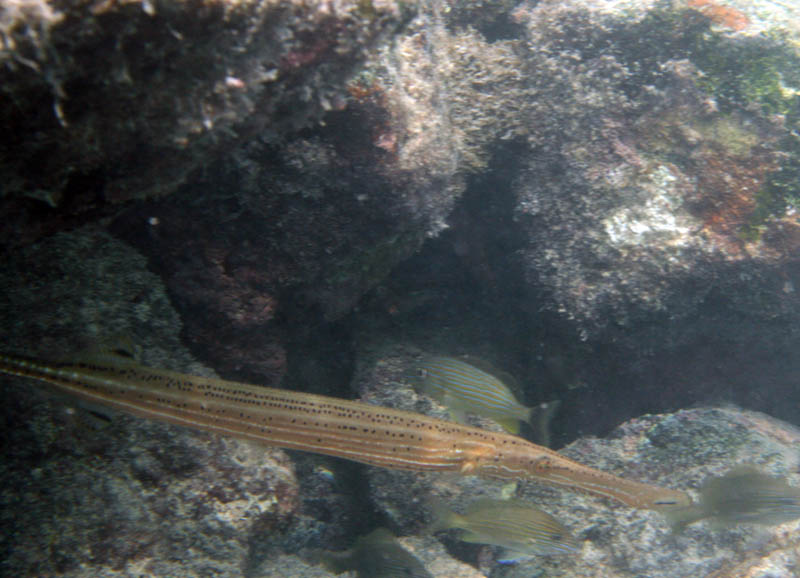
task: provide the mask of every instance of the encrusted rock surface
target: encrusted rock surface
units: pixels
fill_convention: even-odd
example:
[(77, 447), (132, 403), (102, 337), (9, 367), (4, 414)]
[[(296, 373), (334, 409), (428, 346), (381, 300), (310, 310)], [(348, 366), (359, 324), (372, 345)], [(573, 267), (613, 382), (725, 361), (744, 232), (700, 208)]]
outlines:
[[(281, 451), (234, 441), (84, 406), (68, 396), (53, 393), (20, 380), (2, 378), (2, 439), (0, 541), (3, 575), (124, 576), (147, 574), (165, 576), (238, 575), (257, 560), (255, 543), (285, 527), (298, 510), (298, 486), (290, 459)], [(4, 293), (0, 314), (4, 351), (58, 358), (83, 347), (101, 347), (113, 334), (131, 337), (142, 350), (142, 359), (153, 365), (207, 375), (212, 373), (191, 358), (177, 339), (180, 323), (157, 277), (146, 269), (144, 258), (98, 229), (78, 233), (62, 234), (4, 260), (1, 274)]]
[[(256, 137), (266, 143), (313, 123), (342, 99), (347, 73), (382, 36), (403, 21), (405, 6), (392, 2), (298, 2), (279, 0), (169, 0), (165, 2), (50, 2), (46, 0), (11, 0), (0, 7), (0, 86), (0, 122), (6, 135), (1, 143), (2, 211), (16, 216), (2, 237), (3, 244), (15, 244), (71, 223), (114, 211), (114, 205), (132, 199), (171, 193), (194, 171), (230, 145)], [(11, 236), (27, 223), (29, 228), (21, 239)]]
[[(530, 238), (526, 254), (532, 281), (544, 283), (553, 293), (556, 308), (588, 334), (609, 325), (630, 326), (663, 310), (675, 318), (692, 314), (720, 281), (732, 280), (745, 262), (750, 269), (770, 269), (795, 259), (772, 235), (796, 227), (789, 191), (778, 184), (796, 163), (785, 156), (795, 146), (786, 139), (796, 120), (796, 102), (790, 91), (783, 102), (770, 93), (770, 82), (785, 77), (798, 81), (798, 54), (775, 33), (762, 38), (715, 26), (702, 10), (671, 11), (643, 5), (631, 12), (609, 11), (610, 4), (567, 2), (556, 8), (550, 3), (522, 6), (514, 13), (526, 30), (528, 75), (538, 97), (528, 110), (538, 129), (527, 138), (534, 147), (516, 183), (517, 217)], [(777, 283), (759, 290), (772, 296), (767, 307), (786, 308), (793, 286)], [(761, 62), (760, 70), (733, 67), (734, 59), (747, 60), (748, 55)]]
[[(445, 503), (460, 511), (472, 500), (487, 497), (515, 496), (543, 508), (565, 524), (580, 542), (581, 550), (572, 555), (538, 557), (513, 566), (493, 564), (491, 548), (460, 543), (451, 534), (439, 534), (451, 551), (477, 565), (492, 577), (552, 576), (621, 577), (759, 576), (790, 575), (800, 547), (800, 521), (773, 527), (743, 525), (722, 528), (707, 520), (691, 525), (681, 534), (673, 534), (661, 513), (634, 510), (612, 502), (530, 482), (512, 484), (452, 476), (406, 473), (370, 468), (371, 497), (397, 527), (409, 532), (420, 532), (430, 520), (430, 501)], [(795, 427), (760, 413), (730, 407), (690, 409), (670, 414), (642, 416), (622, 424), (606, 438), (581, 438), (561, 450), (564, 455), (591, 466), (641, 481), (694, 491), (709, 477), (718, 476), (741, 464), (750, 464), (773, 476), (786, 478), (794, 485), (800, 484), (800, 457), (796, 451), (800, 431)], [(364, 365), (359, 382), (369, 400), (435, 415), (442, 413), (409, 387), (406, 376), (419, 351), (409, 346), (394, 346), (374, 353)]]
[[(665, 576), (767, 576), (769, 572), (787, 572), (797, 561), (799, 523), (769, 528), (742, 526), (720, 529), (705, 520), (673, 536), (661, 515), (527, 482), (512, 485), (466, 477), (425, 475), (357, 467), (350, 476), (366, 475), (368, 493), (360, 494), (360, 510), (343, 498), (347, 482), (313, 461), (300, 461), (303, 479), (297, 482), (291, 461), (281, 452), (115, 414), (110, 422), (95, 420), (81, 406), (70, 412), (71, 400), (15, 379), (3, 378), (3, 529), (4, 573), (120, 576), (142, 573), (165, 576), (216, 574), (323, 576), (326, 572), (304, 553), (307, 548), (345, 548), (364, 524), (346, 526), (352, 534), (341, 533), (348, 517), (371, 508), (375, 513), (369, 524), (388, 524), (435, 575), (527, 576), (539, 572), (554, 576), (622, 577), (632, 575)], [(177, 344), (178, 321), (156, 279), (130, 249), (96, 229), (75, 234), (63, 234), (5, 261), (3, 269), (7, 299), (0, 310), (6, 348), (26, 353), (63, 354), (80, 341), (107, 334), (111, 326), (144, 338), (148, 327), (153, 330), (143, 349), (149, 363), (206, 374)], [(580, 462), (635, 479), (693, 491), (707, 479), (746, 462), (797, 484), (799, 434), (796, 428), (763, 415), (733, 408), (710, 408), (637, 418), (623, 424), (606, 439), (581, 438), (562, 451)], [(471, 499), (514, 495), (540, 505), (563, 522), (580, 541), (582, 550), (570, 556), (541, 557), (512, 566), (497, 566), (491, 548), (464, 544), (451, 532), (437, 535), (449, 552), (424, 531), (430, 520), (431, 499), (461, 510)], [(413, 391), (407, 378), (422, 349), (388, 341), (363, 347), (353, 385), (365, 400), (445, 417), (446, 411)], [(452, 556), (473, 564), (469, 569)]]
[[(481, 354), (518, 375), (527, 403), (559, 398), (564, 402), (556, 426), (561, 440), (607, 431), (633, 416), (729, 400), (798, 422), (800, 204), (800, 26), (787, 3), (764, 0), (458, 2), (322, 1), (9, 2), (0, 6), (0, 181), (1, 245), (18, 249), (48, 234), (91, 222), (94, 227), (3, 256), (0, 320), (5, 350), (57, 356), (113, 335), (130, 335), (152, 365), (208, 374), (182, 345), (226, 376), (338, 395), (358, 393), (368, 400), (445, 417), (447, 413), (412, 391), (404, 373), (420, 352)], [(796, 527), (715, 529), (704, 522), (672, 537), (659, 517), (556, 491), (360, 468), (309, 458), (297, 459), (298, 483), (281, 452), (268, 452), (265, 466), (244, 446), (121, 417), (97, 432), (80, 424), (84, 413), (63, 414), (57, 401), (15, 385), (4, 389), (6, 445), (3, 537), (7, 570), (32, 573), (197, 575), (207, 572), (283, 575), (324, 572), (291, 554), (302, 548), (346, 548), (364, 517), (406, 535), (419, 533), (427, 522), (427, 495), (459, 507), (461, 496), (518, 494), (543, 500), (584, 542), (580, 554), (497, 569), (489, 551), (442, 536), (451, 552), (498, 576), (546, 575), (781, 575), (797, 560)], [(607, 440), (582, 439), (564, 450), (582, 461), (640, 479), (691, 488), (745, 460), (796, 483), (795, 432), (786, 425), (739, 410), (695, 410), (630, 421)], [(356, 505), (354, 495), (364, 488), (373, 501)], [(430, 567), (452, 561), (430, 553)], [(414, 546), (426, 557), (433, 541)]]
[[(3, 125), (13, 137), (2, 143), (4, 245), (23, 244), (47, 232), (119, 214), (122, 200), (150, 198), (129, 207), (111, 229), (143, 251), (168, 288), (195, 352), (221, 370), (274, 385), (284, 376), (288, 343), (305, 347), (318, 337), (311, 327), (332, 322), (346, 327), (362, 300), (430, 238), (441, 236), (469, 273), (457, 289), (493, 300), (525, 328), (547, 311), (555, 324), (542, 330), (570, 341), (552, 355), (568, 360), (556, 388), (587, 386), (586, 407), (574, 404), (576, 429), (591, 429), (583, 414), (610, 392), (610, 408), (629, 403), (613, 397), (613, 383), (638, 383), (683, 359), (684, 374), (666, 383), (646, 383), (625, 414), (680, 407), (693, 381), (710, 384), (689, 402), (725, 397), (790, 418), (787, 408), (769, 401), (791, 393), (757, 398), (749, 387), (757, 359), (786, 360), (796, 345), (798, 210), (800, 75), (796, 22), (785, 6), (760, 0), (648, 2), (615, 1), (448, 2), (264, 2), (6, 3), (1, 16)], [(428, 286), (445, 275), (452, 262), (444, 258), (408, 276), (429, 275)], [(722, 377), (707, 371), (720, 356), (732, 361)], [(386, 290), (407, 303), (406, 286)], [(316, 363), (349, 353), (318, 353)], [(777, 368), (774, 382), (797, 368)], [(532, 346), (524, 344), (513, 354), (521, 359)], [(607, 432), (614, 417), (595, 428)]]
[[(499, 16), (501, 1), (484, 9), (472, 3), (446, 13), (443, 27), (430, 26), (431, 49), (459, 56), (444, 58), (453, 134), (461, 136), (464, 164), (488, 161), (489, 171), (471, 180), (445, 231), (423, 258), (403, 267), (375, 293), (374, 303), (388, 313), (380, 320), (419, 339), (438, 340), (448, 349), (503, 359), (536, 398), (542, 385), (565, 400), (563, 418), (571, 434), (608, 432), (621, 417), (727, 400), (792, 421), (798, 420), (796, 389), (790, 385), (798, 370), (798, 243), (800, 67), (797, 21), (784, 5), (758, 1), (594, 2), (525, 2)], [(487, 22), (464, 28), (465, 14), (486, 13)], [(425, 292), (430, 305), (404, 315)], [(470, 92), (469, 74), (479, 80), (480, 97)], [(467, 37), (482, 47), (478, 55), (462, 44)], [(489, 111), (495, 122), (485, 121), (482, 111)], [(501, 74), (510, 66), (520, 74)]]
[[(144, 420), (86, 405), (23, 380), (3, 376), (1, 421), (2, 438), (0, 542), (4, 575), (101, 576), (199, 576), (208, 575), (281, 576), (331, 576), (320, 564), (295, 555), (309, 548), (345, 549), (366, 526), (357, 516), (371, 508), (359, 495), (360, 504), (354, 505), (345, 477), (325, 468), (326, 461), (307, 456), (288, 457), (283, 451)], [(170, 305), (159, 279), (146, 269), (144, 257), (99, 229), (90, 228), (51, 237), (4, 259), (0, 273), (5, 298), (0, 305), (4, 351), (58, 358), (85, 347), (119, 346), (112, 336), (131, 337), (144, 363), (204, 375), (213, 374), (187, 354), (179, 341), (180, 320)], [(474, 569), (448, 556), (434, 538), (408, 537), (401, 542), (439, 575), (478, 575)]]
[[(672, 534), (660, 514), (634, 511), (605, 504), (600, 501), (548, 491), (531, 485), (521, 488), (521, 496), (536, 501), (561, 520), (584, 542), (579, 556), (573, 562), (537, 560), (497, 574), (510, 577), (526, 576), (539, 570), (550, 576), (582, 576), (603, 577), (635, 575), (688, 577), (693, 576), (757, 576), (792, 575), (800, 542), (800, 523), (796, 521), (771, 527), (744, 524), (732, 527), (721, 527), (708, 520), (692, 525), (681, 534)], [(623, 475), (680, 488), (696, 488), (709, 477), (720, 475), (735, 467), (750, 463), (770, 475), (786, 478), (794, 485), (798, 484), (800, 459), (795, 450), (800, 434), (795, 427), (765, 415), (736, 408), (710, 408), (679, 411), (674, 414), (642, 417), (626, 422), (604, 440), (582, 439), (564, 449), (565, 454), (579, 461)]]

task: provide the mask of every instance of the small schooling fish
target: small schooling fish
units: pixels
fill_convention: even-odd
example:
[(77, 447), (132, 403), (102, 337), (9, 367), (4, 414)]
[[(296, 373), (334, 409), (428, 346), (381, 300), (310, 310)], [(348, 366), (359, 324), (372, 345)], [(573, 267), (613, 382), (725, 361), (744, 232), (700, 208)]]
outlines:
[(493, 374), (459, 359), (447, 357), (427, 357), (418, 365), (419, 370), (415, 385), (418, 391), (428, 395), (450, 408), (457, 420), (465, 413), (472, 413), (495, 420), (505, 429), (511, 433), (518, 434), (520, 429), (520, 421), (529, 422), (538, 435), (537, 441), (545, 446), (549, 446), (549, 424), (560, 402), (555, 401), (528, 408), (520, 403), (506, 384)]
[(430, 529), (433, 532), (449, 529), (458, 529), (462, 531), (460, 539), (467, 542), (500, 546), (505, 550), (498, 559), (501, 563), (510, 563), (529, 556), (569, 553), (578, 550), (578, 544), (566, 528), (551, 515), (544, 511), (518, 500), (505, 500), (483, 499), (470, 504), (465, 514), (459, 514), (438, 506), (434, 506), (434, 521)]
[(351, 550), (341, 553), (328, 553), (323, 555), (322, 560), (325, 566), (331, 571), (337, 574), (347, 571), (355, 571), (359, 578), (433, 578), (420, 561), (400, 545), (393, 534), (385, 528), (378, 528), (369, 534), (359, 537)]
[(686, 507), (672, 510), (665, 514), (676, 532), (690, 524), (705, 519), (710, 519), (720, 525), (729, 526), (741, 523), (776, 525), (800, 518), (800, 487), (790, 486), (785, 479), (773, 478), (751, 466), (740, 466), (720, 477), (713, 478), (706, 482), (701, 490), (699, 501)]

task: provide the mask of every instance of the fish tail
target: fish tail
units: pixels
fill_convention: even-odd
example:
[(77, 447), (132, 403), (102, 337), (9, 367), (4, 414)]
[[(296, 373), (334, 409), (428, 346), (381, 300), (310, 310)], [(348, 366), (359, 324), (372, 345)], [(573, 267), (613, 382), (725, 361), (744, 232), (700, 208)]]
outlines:
[(550, 446), (550, 427), (553, 418), (561, 404), (560, 400), (555, 400), (550, 402), (545, 402), (535, 406), (528, 408), (528, 413), (526, 421), (530, 424), (536, 435), (538, 444), (548, 447)]

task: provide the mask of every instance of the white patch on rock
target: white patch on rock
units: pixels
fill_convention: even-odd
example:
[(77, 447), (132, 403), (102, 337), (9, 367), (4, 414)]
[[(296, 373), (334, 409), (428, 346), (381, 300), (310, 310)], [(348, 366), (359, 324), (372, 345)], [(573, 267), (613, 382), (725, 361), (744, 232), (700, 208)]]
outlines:
[(618, 247), (634, 245), (647, 245), (657, 240), (658, 244), (682, 247), (690, 244), (693, 219), (682, 207), (682, 201), (676, 190), (678, 179), (667, 166), (661, 165), (651, 174), (652, 184), (652, 195), (639, 205), (625, 206), (608, 216), (603, 222), (605, 231), (612, 244)]

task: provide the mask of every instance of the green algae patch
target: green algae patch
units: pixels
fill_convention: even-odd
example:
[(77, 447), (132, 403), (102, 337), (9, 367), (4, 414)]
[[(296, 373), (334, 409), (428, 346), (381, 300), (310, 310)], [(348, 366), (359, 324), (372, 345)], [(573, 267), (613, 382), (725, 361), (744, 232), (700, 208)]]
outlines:
[(744, 156), (749, 154), (755, 146), (759, 144), (759, 137), (757, 133), (743, 124), (740, 120), (728, 115), (723, 115), (708, 120), (704, 119), (697, 122), (696, 128), (705, 135), (708, 141), (733, 156)]
[[(683, 141), (687, 132), (694, 131), (705, 145), (703, 170), (699, 174), (701, 185), (706, 181), (706, 192), (712, 196), (707, 203), (714, 208), (700, 211), (707, 225), (718, 229), (719, 223), (745, 241), (758, 241), (768, 222), (800, 204), (800, 57), (796, 43), (783, 32), (773, 31), (757, 37), (737, 35), (711, 28), (711, 20), (694, 10), (653, 11), (636, 28), (666, 38), (660, 45), (659, 61), (686, 59), (697, 69), (694, 85), (708, 95), (709, 110), (681, 118), (671, 114), (661, 118), (648, 140), (648, 148), (658, 156), (685, 166), (691, 156), (682, 154), (692, 148)], [(734, 176), (729, 186), (721, 187), (724, 181), (713, 177), (715, 172)], [(717, 191), (728, 190), (721, 198)], [(653, 142), (659, 138), (664, 142), (658, 144)], [(685, 116), (686, 109), (677, 112)]]
[(797, 210), (800, 206), (800, 139), (797, 135), (795, 130), (781, 142), (781, 150), (786, 155), (778, 169), (770, 174), (765, 184), (756, 195), (757, 204), (746, 232), (755, 238), (758, 238), (759, 226), (772, 217), (781, 216), (790, 210)]
[(722, 110), (737, 108), (759, 113), (766, 118), (782, 117), (786, 134), (776, 146), (782, 157), (778, 167), (767, 175), (754, 197), (755, 205), (747, 220), (742, 225), (740, 235), (746, 241), (756, 241), (760, 238), (763, 226), (770, 218), (783, 216), (789, 208), (798, 206), (800, 202), (800, 140), (797, 135), (800, 128), (800, 57), (793, 43), (779, 32), (762, 38), (733, 39), (709, 32), (698, 43), (693, 60), (703, 74), (698, 84), (713, 96)]
[(733, 39), (709, 31), (698, 39), (692, 60), (704, 72), (699, 84), (716, 98), (721, 106), (751, 108), (756, 105), (764, 114), (794, 115), (797, 110), (800, 91), (800, 57), (789, 39), (778, 33), (766, 37)]
[(730, 32), (713, 29), (711, 20), (696, 10), (652, 10), (636, 25), (620, 32), (618, 42), (626, 50), (629, 69), (651, 75), (649, 80), (658, 81), (660, 64), (672, 60), (687, 59), (703, 73), (697, 84), (717, 100), (722, 110), (741, 108), (752, 110), (755, 104), (763, 114), (790, 114), (797, 109), (797, 100), (800, 93), (800, 56), (796, 42), (785, 32), (774, 30), (758, 36), (731, 35)]

